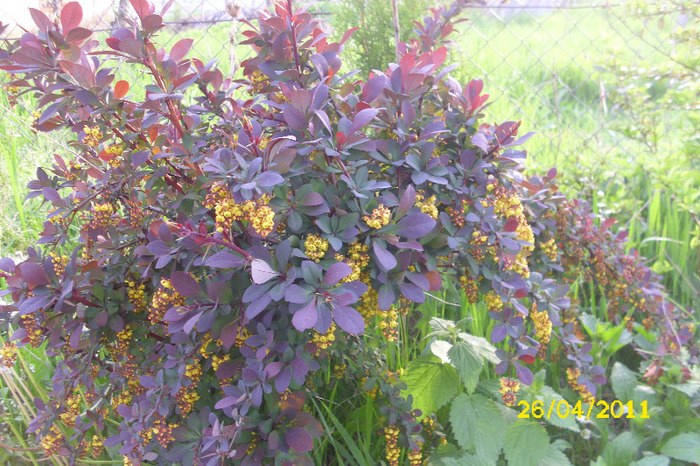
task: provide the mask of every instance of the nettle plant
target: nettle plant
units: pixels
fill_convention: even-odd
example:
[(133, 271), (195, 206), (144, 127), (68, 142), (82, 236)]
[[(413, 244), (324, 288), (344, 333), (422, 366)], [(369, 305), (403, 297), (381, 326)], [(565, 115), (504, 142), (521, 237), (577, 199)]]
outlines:
[[(32, 424), (48, 454), (97, 457), (104, 447), (117, 446), (127, 462), (220, 464), (236, 460), (248, 465), (271, 460), (293, 464), (309, 464), (315, 438), (328, 434), (308, 410), (313, 374), (338, 377), (338, 369), (327, 362), (330, 353), (343, 360), (344, 376), (362, 389), (379, 388), (388, 462), (397, 465), (402, 449), (415, 464), (429, 446), (418, 422), (421, 415), (401, 393), (402, 383), (371, 356), (377, 337), (396, 343), (399, 322), (448, 280), (460, 285), (470, 301), (484, 301), (497, 322), (490, 339), (498, 344), (496, 372), (532, 382), (531, 364), (553, 334), (565, 349), (577, 387), (593, 396), (605, 377), (563, 315), (569, 306), (567, 287), (551, 277), (561, 271), (557, 241), (568, 227), (555, 219), (556, 203), (522, 176), (524, 152), (513, 148), (529, 137), (517, 138), (519, 123), (477, 124), (487, 99), (477, 79), (462, 87), (447, 75), (445, 40), (465, 2), (434, 11), (418, 29), (419, 39), (401, 46), (401, 61), (361, 82), (340, 74), (340, 53), (352, 30), (338, 43), (330, 43), (310, 14), (292, 9), (291, 1), (279, 3), (244, 34), (256, 55), (242, 63), (245, 79), (230, 81), (213, 64), (187, 57), (193, 41), (183, 38), (168, 51), (156, 48), (153, 41), (164, 20), (146, 0), (130, 0), (138, 18), (112, 33), (103, 49), (80, 24), (82, 8), (75, 2), (65, 5), (57, 22), (32, 9), (39, 34), (28, 33), (0, 52), (0, 68), (15, 75), (11, 85), (35, 96), (42, 111), (34, 126), (41, 131), (65, 130), (74, 134), (72, 157), (57, 156), (50, 172), (39, 168), (30, 196), (41, 196), (52, 205), (39, 244), (22, 263), (0, 260), (11, 303), (1, 308), (17, 344), (46, 345), (48, 354), (60, 358), (48, 404), (38, 403), (38, 416)], [(151, 80), (142, 96), (116, 77), (114, 65), (134, 67)]]

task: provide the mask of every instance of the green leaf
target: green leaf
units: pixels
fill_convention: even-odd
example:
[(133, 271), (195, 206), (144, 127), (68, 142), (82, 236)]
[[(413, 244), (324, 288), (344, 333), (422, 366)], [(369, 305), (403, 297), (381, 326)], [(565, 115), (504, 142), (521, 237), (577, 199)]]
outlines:
[(453, 402), (450, 412), (450, 422), (455, 438), (463, 449), (473, 448), (478, 456), (493, 463), (497, 460), (499, 452), (503, 445), (505, 438), (506, 424), (496, 404), (491, 400), (479, 394), (471, 396), (460, 394)]
[(641, 443), (641, 439), (634, 436), (632, 432), (627, 431), (620, 434), (607, 444), (603, 452), (602, 456), (606, 464), (612, 465), (623, 464), (630, 464), (635, 458), (637, 450)]
[(541, 464), (543, 460), (547, 455), (550, 447), (549, 438), (546, 431), (540, 424), (527, 420), (518, 420), (507, 428), (505, 435), (505, 441), (504, 450), (505, 456), (508, 461), (509, 466), (537, 466)]
[(476, 352), (494, 364), (498, 364), (500, 360), (496, 354), (496, 349), (489, 341), (484, 338), (472, 335), (464, 332), (461, 332), (457, 335), (466, 342), (476, 349)]
[[(544, 414), (541, 418), (549, 423), (549, 424), (576, 432), (580, 432), (579, 427), (575, 420), (575, 415), (571, 414), (571, 409), (573, 409), (563, 397), (548, 386), (544, 386), (538, 395), (531, 397), (528, 401), (532, 402), (540, 399), (543, 403)], [(550, 405), (552, 408), (551, 414), (549, 411)]]
[(407, 387), (406, 391), (413, 396), (413, 407), (421, 410), (424, 416), (434, 412), (446, 404), (457, 394), (459, 383), (459, 377), (455, 369), (451, 365), (442, 363), (438, 357), (423, 355), (415, 359), (409, 363), (401, 380), (406, 383)]
[(459, 374), (464, 384), (466, 390), (469, 394), (473, 393), (479, 381), (479, 376), (483, 367), (483, 359), (476, 349), (466, 342), (456, 342), (448, 352), (447, 355)]
[(626, 401), (632, 399), (634, 389), (638, 383), (636, 374), (620, 362), (615, 362), (611, 374), (612, 387), (617, 399)]
[(700, 392), (700, 382), (691, 380), (689, 382), (681, 384), (670, 384), (669, 386), (683, 393), (689, 397), (693, 397)]
[(565, 454), (561, 451), (550, 444), (547, 451), (545, 456), (539, 464), (543, 466), (569, 466), (572, 464)]
[(697, 462), (700, 457), (700, 433), (682, 433), (670, 439), (661, 449), (661, 453), (669, 456), (675, 459), (691, 462)]
[(670, 458), (666, 456), (656, 455), (650, 455), (652, 456), (647, 456), (637, 461), (631, 463), (631, 466), (668, 466), (670, 462)]

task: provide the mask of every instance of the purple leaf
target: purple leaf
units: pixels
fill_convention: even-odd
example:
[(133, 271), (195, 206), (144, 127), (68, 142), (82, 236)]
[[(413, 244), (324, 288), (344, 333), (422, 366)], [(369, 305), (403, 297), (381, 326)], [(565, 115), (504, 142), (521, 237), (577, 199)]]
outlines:
[(151, 389), (156, 388), (158, 385), (154, 377), (153, 377), (149, 375), (143, 375), (139, 377), (139, 380), (141, 384), (144, 388)]
[(47, 285), (49, 284), (49, 280), (43, 268), (38, 264), (34, 262), (22, 262), (17, 267), (17, 273), (21, 279), (28, 284), (36, 286)]
[(370, 79), (365, 84), (362, 89), (362, 101), (369, 103), (376, 99), (380, 94), (383, 90), (385, 85), (386, 80), (386, 76), (382, 75), (377, 75)]
[(366, 108), (357, 113), (353, 121), (348, 134), (347, 135), (348, 137), (352, 135), (359, 130), (365, 127), (378, 113), (378, 109), (372, 108)]
[(265, 283), (274, 277), (278, 275), (265, 261), (258, 259), (254, 259), (251, 263), (251, 271), (252, 279), (255, 284), (261, 284)]
[(376, 257), (378, 261), (380, 266), (384, 272), (388, 272), (396, 267), (397, 261), (393, 254), (389, 252), (383, 247), (376, 242), (373, 242), (373, 250)]
[(516, 374), (519, 380), (524, 384), (528, 386), (532, 384), (534, 378), (532, 372), (528, 368), (514, 362), (514, 365), (516, 370)]
[(425, 295), (423, 291), (417, 286), (411, 283), (404, 283), (399, 286), (400, 290), (403, 296), (415, 303), (421, 303), (425, 302)]
[(188, 297), (199, 295), (202, 291), (199, 283), (188, 273), (180, 271), (176, 271), (171, 274), (170, 280), (176, 291), (183, 296)]
[(284, 182), (284, 178), (277, 172), (268, 170), (259, 174), (255, 179), (255, 181), (259, 186), (266, 187), (275, 186), (280, 184)]
[(205, 265), (210, 267), (224, 269), (237, 268), (242, 266), (246, 263), (245, 259), (227, 251), (219, 251), (205, 260)]
[(398, 207), (396, 213), (397, 216), (400, 217), (404, 216), (415, 204), (416, 195), (415, 190), (413, 186), (409, 184), (404, 193), (401, 199)]
[(223, 398), (216, 403), (214, 407), (216, 409), (223, 409), (231, 406), (235, 404), (237, 400), (237, 398), (232, 396), (231, 397), (227, 397)]
[(246, 316), (248, 319), (252, 319), (262, 312), (272, 300), (269, 294), (265, 294), (251, 303), (246, 310)]
[(310, 303), (295, 312), (292, 319), (292, 323), (295, 328), (301, 332), (314, 327), (318, 319), (318, 313), (316, 307), (316, 301), (314, 298)]
[(285, 433), (285, 440), (290, 447), (296, 451), (302, 453), (311, 451), (313, 448), (313, 440), (310, 434), (302, 428), (298, 427), (290, 427)]
[(359, 312), (351, 307), (339, 306), (333, 309), (333, 316), (336, 323), (340, 328), (348, 333), (355, 335), (359, 335), (363, 333), (365, 325), (364, 320)]
[(8, 273), (13, 273), (15, 269), (15, 265), (14, 261), (10, 258), (6, 257), (0, 259), (0, 270), (2, 270)]
[(471, 140), (472, 144), (480, 149), (485, 152), (488, 152), (489, 145), (485, 135), (483, 133), (479, 132), (473, 136)]
[(302, 288), (295, 284), (293, 284), (288, 286), (285, 290), (285, 300), (290, 303), (303, 304), (307, 302), (308, 298), (308, 293)]
[(279, 394), (280, 393), (284, 392), (288, 387), (291, 380), (291, 372), (288, 370), (284, 370), (279, 373), (275, 379), (275, 388)]
[(379, 288), (378, 294), (378, 303), (380, 310), (388, 310), (390, 306), (394, 303), (395, 299), (396, 299), (395, 294), (391, 287), (387, 286), (388, 285), (384, 285)]
[(300, 131), (304, 130), (305, 121), (305, 117), (303, 113), (292, 105), (288, 105), (284, 107), (283, 113), (284, 119), (291, 128)]
[(301, 202), (301, 206), (310, 207), (319, 206), (324, 203), (324, 199), (319, 193), (315, 192), (311, 192), (304, 196)]
[(232, 347), (236, 340), (238, 332), (238, 325), (234, 322), (232, 322), (223, 327), (220, 335), (220, 339), (225, 349), (228, 350)]
[(106, 447), (112, 447), (120, 444), (121, 442), (121, 434), (117, 434), (107, 438), (103, 441), (103, 445)]
[(401, 219), (397, 224), (398, 229), (396, 233), (408, 239), (418, 239), (429, 233), (435, 226), (437, 222), (433, 218), (426, 214), (422, 213), (413, 213)]
[(505, 325), (498, 325), (493, 328), (491, 335), (491, 342), (494, 343), (498, 343), (502, 341), (506, 338), (507, 333), (507, 329)]
[(352, 269), (349, 265), (344, 262), (336, 262), (331, 265), (328, 269), (322, 281), (323, 284), (329, 286), (335, 285), (337, 283), (342, 279), (346, 277), (352, 273)]

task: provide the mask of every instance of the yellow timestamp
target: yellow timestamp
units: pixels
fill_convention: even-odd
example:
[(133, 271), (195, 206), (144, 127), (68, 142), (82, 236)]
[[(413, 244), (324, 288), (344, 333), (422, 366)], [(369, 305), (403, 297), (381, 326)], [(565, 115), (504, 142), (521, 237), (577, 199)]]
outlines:
[(620, 400), (615, 400), (609, 403), (604, 400), (599, 400), (585, 407), (580, 399), (573, 407), (565, 400), (553, 400), (547, 406), (544, 401), (539, 400), (529, 403), (522, 399), (517, 406), (524, 406), (524, 409), (518, 414), (518, 418), (523, 418), (528, 419), (531, 417), (538, 419), (545, 418), (550, 419), (553, 415), (563, 419), (573, 415), (579, 418), (590, 419), (594, 406), (600, 407), (600, 412), (595, 412), (595, 418), (600, 419), (607, 419), (611, 417), (616, 419), (623, 418), (631, 419), (638, 417), (642, 419), (648, 419), (648, 401), (644, 400), (637, 406), (641, 409), (635, 412), (634, 401), (631, 400), (623, 404)]

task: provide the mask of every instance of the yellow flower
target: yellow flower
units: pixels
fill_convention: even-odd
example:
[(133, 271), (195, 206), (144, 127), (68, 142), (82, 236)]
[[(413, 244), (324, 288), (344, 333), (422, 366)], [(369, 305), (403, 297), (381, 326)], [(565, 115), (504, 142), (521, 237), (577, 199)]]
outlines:
[(380, 204), (377, 208), (373, 210), (371, 218), (365, 215), (362, 219), (372, 228), (379, 229), (385, 226), (390, 222), (391, 218), (391, 213), (389, 209)]

